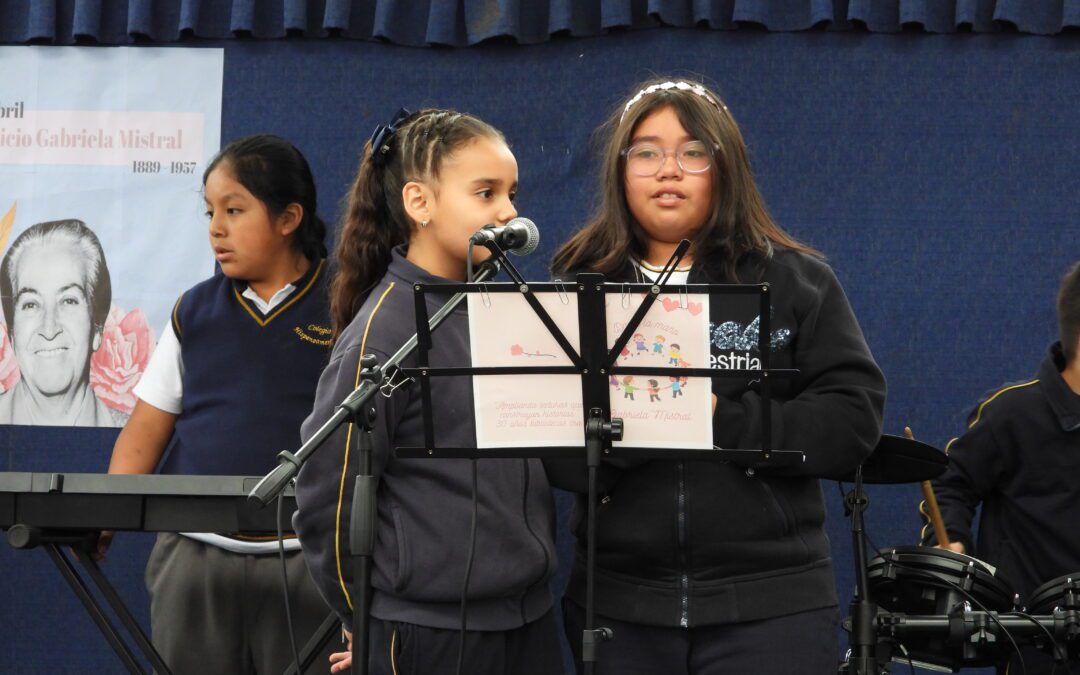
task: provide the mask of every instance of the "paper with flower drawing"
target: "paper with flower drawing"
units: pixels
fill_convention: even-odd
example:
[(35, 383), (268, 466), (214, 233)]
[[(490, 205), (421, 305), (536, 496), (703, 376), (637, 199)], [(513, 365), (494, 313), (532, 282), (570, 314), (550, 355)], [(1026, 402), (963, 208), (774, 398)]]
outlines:
[[(576, 375), (498, 375), (473, 377), (478, 448), (577, 446), (585, 444), (580, 377)], [(711, 390), (708, 378), (690, 378), (666, 374), (609, 376), (612, 416), (624, 420), (624, 438), (617, 445), (663, 448), (712, 448)], [(472, 365), (479, 367), (510, 366), (569, 366), (573, 365), (519, 293), (473, 294), (469, 296)], [(708, 368), (709, 304), (708, 295), (671, 295), (662, 295), (651, 308), (618, 358), (617, 366), (638, 367)], [(538, 292), (537, 297), (576, 351), (579, 347), (576, 295)], [(644, 296), (618, 293), (606, 295), (607, 346), (614, 344)]]
[[(74, 418), (76, 425), (118, 426), (136, 403), (132, 392), (179, 293), (213, 272), (200, 193), (202, 171), (219, 146), (223, 49), (0, 47), (0, 209), (0, 252), (7, 264), (2, 266), (4, 311), (0, 315), (0, 423), (73, 424), (20, 410), (47, 396), (68, 395), (77, 387), (82, 412)], [(67, 220), (61, 228), (40, 225)]]

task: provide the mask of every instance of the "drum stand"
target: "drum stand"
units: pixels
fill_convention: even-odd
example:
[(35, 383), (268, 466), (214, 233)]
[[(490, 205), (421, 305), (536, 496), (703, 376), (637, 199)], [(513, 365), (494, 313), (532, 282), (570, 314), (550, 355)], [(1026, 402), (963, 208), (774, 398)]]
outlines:
[(856, 577), (856, 591), (850, 606), (851, 619), (850, 646), (849, 655), (839, 667), (838, 672), (847, 675), (878, 675), (889, 672), (888, 659), (885, 666), (879, 668), (877, 656), (877, 607), (869, 595), (868, 567), (864, 521), (864, 514), (870, 500), (863, 490), (862, 465), (856, 468), (853, 490), (845, 495), (845, 510), (851, 519), (852, 537), (855, 555)]
[[(1080, 660), (1080, 572), (1044, 583), (1029, 600), (1031, 615), (1019, 613), (1014, 593), (992, 573), (983, 571), (974, 558), (927, 547), (901, 547), (881, 551), (876, 559), (868, 561), (866, 550), (865, 513), (870, 501), (863, 488), (865, 482), (892, 484), (920, 482), (941, 474), (946, 463), (934, 449), (914, 441), (909, 434), (907, 439), (884, 435), (869, 459), (843, 480), (853, 480), (853, 489), (844, 496), (845, 512), (850, 516), (857, 586), (850, 607), (849, 651), (837, 672), (846, 675), (888, 675), (898, 647), (910, 664), (956, 672), (961, 668), (1000, 665), (1022, 644), (1046, 650), (1053, 646), (1056, 659)], [(871, 596), (871, 579), (885, 604), (880, 608)], [(934, 591), (932, 597), (921, 594), (923, 588)], [(915, 595), (904, 584), (915, 584)]]

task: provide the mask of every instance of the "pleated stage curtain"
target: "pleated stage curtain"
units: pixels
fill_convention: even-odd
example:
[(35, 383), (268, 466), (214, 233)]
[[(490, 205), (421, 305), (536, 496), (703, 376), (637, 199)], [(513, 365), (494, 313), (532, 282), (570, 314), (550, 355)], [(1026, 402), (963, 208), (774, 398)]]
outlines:
[(1051, 36), (1080, 26), (1080, 0), (0, 0), (0, 42), (54, 44), (129, 44), (137, 42), (167, 43), (186, 38), (280, 38), (292, 35), (386, 41), (400, 45), (465, 47), (496, 38), (526, 45), (544, 42), (558, 36), (595, 36), (610, 31), (666, 26), (720, 30), (750, 29), (771, 31), (850, 30), (891, 33), (910, 30), (932, 33), (1011, 31)]

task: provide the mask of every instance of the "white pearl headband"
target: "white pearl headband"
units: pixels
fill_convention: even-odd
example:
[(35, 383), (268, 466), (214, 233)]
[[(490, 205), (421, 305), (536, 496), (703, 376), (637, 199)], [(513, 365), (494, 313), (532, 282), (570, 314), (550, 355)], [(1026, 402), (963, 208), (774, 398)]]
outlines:
[(626, 103), (624, 110), (620, 118), (620, 123), (624, 118), (630, 108), (644, 97), (659, 91), (664, 91), (672, 89), (677, 89), (683, 91), (689, 91), (703, 98), (711, 103), (720, 110), (727, 110), (726, 106), (722, 105), (711, 96), (708, 93), (702, 85), (688, 83), (684, 81), (668, 81), (661, 83), (651, 85), (640, 91)]

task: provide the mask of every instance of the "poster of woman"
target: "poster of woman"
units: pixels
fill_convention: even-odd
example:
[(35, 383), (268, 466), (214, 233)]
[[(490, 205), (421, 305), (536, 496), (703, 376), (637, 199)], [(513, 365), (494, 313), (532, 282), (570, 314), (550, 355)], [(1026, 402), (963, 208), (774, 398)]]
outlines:
[(109, 49), (30, 47), (0, 47), (0, 105), (9, 111), (0, 117), (0, 380), (0, 424), (121, 427), (137, 401), (133, 391), (156, 343), (154, 329), (166, 328), (178, 293), (213, 272), (213, 258), (208, 256), (200, 193), (202, 168), (220, 145), (222, 54), (221, 49)]
[[(0, 345), (0, 424), (86, 426), (122, 426), (131, 408), (116, 389), (116, 363), (118, 330), (111, 304), (112, 295), (110, 274), (102, 246), (93, 231), (81, 220), (69, 219), (35, 224), (23, 231), (7, 249), (0, 264), (0, 295), (4, 324), (3, 339)], [(126, 352), (142, 358), (129, 359), (133, 378), (137, 380), (154, 342), (144, 320), (141, 329), (133, 331), (134, 349)], [(105, 331), (111, 317), (113, 321), (107, 337)]]

